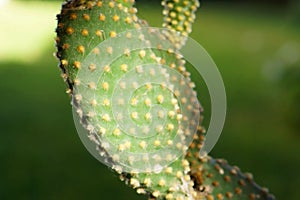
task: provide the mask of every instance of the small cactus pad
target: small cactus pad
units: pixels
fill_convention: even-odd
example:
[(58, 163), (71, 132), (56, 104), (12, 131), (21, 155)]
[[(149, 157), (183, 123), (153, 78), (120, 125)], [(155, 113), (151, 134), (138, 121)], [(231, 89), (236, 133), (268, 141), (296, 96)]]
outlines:
[(255, 183), (251, 174), (249, 173), (242, 173), (239, 168), (235, 166), (233, 167), (228, 164), (225, 160), (221, 159), (214, 159), (208, 156), (200, 158), (199, 155), (199, 151), (201, 147), (204, 140), (204, 130), (199, 126), (198, 134), (194, 136), (194, 141), (189, 148), (186, 158), (190, 164), (190, 170), (189, 174), (194, 183), (194, 189), (197, 194), (195, 199), (218, 200), (228, 199), (239, 200), (273, 200), (276, 198), (271, 194), (270, 194), (266, 188), (262, 188)]
[(176, 46), (178, 48), (182, 47), (185, 43), (186, 40), (188, 36), (192, 31), (192, 25), (195, 19), (196, 19), (196, 15), (195, 13), (200, 5), (199, 1), (197, 0), (163, 0), (162, 3), (163, 8), (164, 6), (163, 15), (164, 15), (163, 26), (164, 27), (172, 31), (173, 32), (177, 32), (179, 33), (177, 37), (170, 37), (170, 38)]
[[(273, 195), (269, 194), (268, 190), (257, 185), (254, 181), (251, 174), (247, 173), (243, 174), (238, 167), (233, 167), (227, 164), (226, 160), (219, 159), (206, 158), (202, 159), (199, 159), (199, 164), (191, 166), (191, 176), (195, 183), (194, 187), (198, 190), (198, 196), (205, 196), (207, 200), (216, 199), (252, 200), (260, 199), (267, 200), (274, 200), (275, 198)], [(202, 174), (200, 179), (199, 174)]]

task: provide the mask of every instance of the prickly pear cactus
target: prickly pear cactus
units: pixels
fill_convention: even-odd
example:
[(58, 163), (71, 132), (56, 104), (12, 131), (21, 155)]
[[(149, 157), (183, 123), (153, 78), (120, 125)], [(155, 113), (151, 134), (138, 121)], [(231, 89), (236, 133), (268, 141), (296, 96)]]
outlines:
[(160, 31), (149, 27), (145, 21), (140, 19), (136, 16), (137, 11), (132, 0), (69, 0), (63, 4), (61, 13), (57, 16), (58, 20), (57, 33), (57, 55), (59, 59), (63, 78), (67, 84), (67, 92), (71, 95), (74, 112), (78, 115), (81, 124), (88, 132), (87, 137), (96, 144), (97, 150), (103, 159), (102, 162), (108, 165), (120, 175), (121, 180), (135, 189), (140, 194), (145, 194), (154, 199), (274, 199), (266, 190), (259, 187), (254, 183), (251, 176), (242, 174), (237, 168), (228, 166), (225, 161), (215, 160), (209, 157), (200, 158), (198, 153), (205, 135), (200, 123), (201, 106), (197, 99), (194, 83), (190, 80), (183, 57), (175, 52), (184, 45), (187, 36), (191, 32), (191, 28), (199, 2), (195, 0), (164, 0), (162, 3), (164, 7), (164, 27), (171, 32)]

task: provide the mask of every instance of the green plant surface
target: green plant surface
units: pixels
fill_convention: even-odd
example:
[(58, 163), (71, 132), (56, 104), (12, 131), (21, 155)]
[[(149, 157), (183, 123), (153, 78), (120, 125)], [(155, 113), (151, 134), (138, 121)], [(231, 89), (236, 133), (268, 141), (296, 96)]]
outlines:
[[(72, 199), (94, 198), (100, 195), (105, 199), (139, 199), (143, 196), (137, 196), (107, 172), (106, 168), (90, 157), (78, 138), (74, 137), (75, 130), (72, 121), (68, 99), (64, 93), (64, 85), (58, 75), (57, 69), (53, 68), (56, 62), (51, 55), (54, 49), (52, 44), (52, 48), (43, 49), (43, 54), (40, 59), (33, 60), (29, 65), (19, 61), (9, 62), (2, 58), (0, 65), (0, 70), (3, 83), (0, 87), (3, 95), (1, 99), (1, 144), (0, 149), (1, 167), (0, 195), (1, 199), (59, 199), (63, 198)], [(282, 116), (276, 108), (282, 100), (273, 98), (280, 95), (278, 88), (261, 77), (261, 67), (264, 62), (264, 58), (271, 56), (285, 41), (292, 41), (299, 44), (297, 28), (287, 25), (283, 29), (277, 28), (283, 23), (276, 14), (271, 13), (267, 16), (258, 14), (255, 19), (248, 12), (238, 13), (236, 7), (223, 7), (219, 10), (216, 5), (207, 5), (207, 10), (202, 9), (193, 32), (201, 32), (192, 36), (202, 43), (210, 52), (219, 66), (224, 78), (229, 98), (229, 107), (227, 123), (220, 141), (212, 153), (218, 156), (228, 158), (229, 162), (237, 164), (244, 170), (253, 172), (258, 182), (269, 187), (279, 199), (298, 199), (298, 191), (295, 187), (300, 183), (299, 179), (295, 173), (299, 167), (299, 159), (297, 152), (299, 138), (298, 131), (291, 128), (288, 123), (282, 122)], [(260, 54), (246, 51), (238, 42), (230, 42), (242, 37), (239, 32), (244, 33), (252, 29), (259, 30), (263, 29), (264, 47)], [(143, 18), (150, 18), (150, 23), (159, 25), (160, 9), (148, 6), (141, 7)], [(242, 24), (243, 20), (247, 20), (248, 24)], [(246, 58), (253, 58), (249, 63)], [(222, 31), (226, 36), (220, 37)], [(239, 26), (234, 22), (240, 21)], [(58, 94), (57, 90), (63, 91)], [(209, 112), (209, 108), (204, 111)]]
[[(121, 175), (121, 179), (134, 188), (140, 194), (148, 194), (150, 198), (161, 199), (224, 199), (222, 197), (244, 199), (276, 199), (251, 181), (246, 182), (247, 176), (231, 173), (233, 181), (228, 181), (223, 178), (224, 172), (217, 172), (213, 170), (216, 166), (208, 157), (200, 158), (206, 162), (198, 162), (195, 167), (192, 163), (200, 159), (197, 153), (192, 151), (187, 138), (194, 130), (189, 128), (194, 120), (198, 123), (199, 119), (188, 119), (189, 114), (183, 112), (181, 106), (189, 105), (195, 115), (201, 111), (199, 105), (193, 105), (193, 88), (193, 84), (188, 78), (187, 88), (179, 84), (175, 88), (175, 94), (169, 94), (165, 88), (169, 81), (166, 77), (174, 77), (170, 74), (169, 69), (177, 70), (183, 76), (188, 77), (183, 60), (171, 52), (184, 46), (184, 38), (168, 34), (166, 40), (160, 35), (160, 41), (170, 41), (176, 46), (166, 51), (160, 49), (154, 50), (146, 48), (131, 52), (131, 46), (117, 46), (122, 52), (121, 56), (116, 57), (111, 64), (101, 63), (102, 58), (97, 55), (102, 54), (108, 58), (116, 51), (116, 46), (97, 47), (100, 42), (105, 43), (108, 37), (112, 39), (108, 45), (113, 45), (117, 39), (117, 34), (129, 29), (138, 29), (148, 26), (146, 22), (138, 19), (136, 15), (137, 10), (133, 7), (134, 1), (87, 1), (73, 0), (63, 4), (61, 13), (57, 16), (58, 20), (57, 33), (57, 54), (62, 72), (62, 76), (68, 87), (67, 92), (73, 96), (73, 104), (80, 119), (81, 124), (88, 132), (89, 138), (96, 144), (100, 155), (106, 160), (110, 160), (112, 169)], [(164, 26), (173, 31), (180, 31), (185, 38), (191, 31), (195, 17), (194, 13), (199, 6), (199, 2), (179, 1), (163, 1)], [(156, 137), (138, 138), (135, 132), (141, 134), (146, 130), (139, 128), (152, 119), (151, 115), (161, 112), (167, 109), (166, 128), (159, 124), (149, 128), (157, 133)], [(114, 89), (119, 94), (131, 92), (127, 88), (127, 83), (118, 81), (128, 72), (135, 71), (133, 79), (129, 84), (137, 83), (135, 89), (142, 90), (128, 99), (121, 96), (113, 100)], [(185, 155), (167, 166), (161, 165), (165, 159), (171, 161), (176, 148), (184, 152), (188, 149), (189, 159), (185, 160)], [(128, 100), (133, 108), (129, 108), (131, 120), (138, 122), (133, 123), (129, 120), (124, 120), (125, 126), (131, 125), (124, 131), (123, 118), (127, 116), (127, 111), (123, 113), (124, 101), (126, 105)], [(126, 34), (126, 40), (130, 40), (134, 37), (138, 37), (136, 43), (150, 42), (144, 32), (138, 35)], [(168, 74), (162, 81), (161, 86), (156, 87), (152, 82), (157, 73), (163, 73), (163, 68)], [(137, 81), (138, 77), (142, 76), (144, 69), (148, 77), (152, 78), (146, 85), (139, 88)], [(156, 101), (163, 109), (147, 113), (147, 107), (151, 106), (151, 101)], [(171, 153), (157, 154), (159, 148), (164, 148), (168, 146), (174, 146)], [(160, 65), (157, 72), (149, 65), (142, 69), (143, 65), (150, 63), (165, 64), (165, 69)], [(173, 141), (174, 130), (182, 130), (181, 141)], [(130, 167), (129, 172), (126, 166), (134, 165), (138, 169), (143, 169), (143, 165), (149, 162), (152, 166), (145, 165), (146, 172), (140, 172)], [(192, 100), (186, 104), (181, 96), (182, 92)], [(154, 154), (144, 155), (136, 158), (137, 154), (149, 152), (155, 152)], [(232, 169), (223, 162), (219, 162), (227, 171)], [(196, 180), (192, 180), (190, 173), (198, 173)], [(181, 80), (175, 77), (175, 81), (170, 80), (172, 85)], [(122, 105), (115, 112), (112, 106)], [(193, 145), (201, 146), (195, 138)], [(199, 188), (195, 188), (195, 183), (199, 179)], [(134, 155), (128, 156), (124, 151), (129, 151)], [(158, 114), (158, 118), (164, 119), (163, 114)], [(140, 115), (145, 116), (146, 120), (140, 120)], [(95, 82), (89, 77), (98, 77)], [(210, 189), (202, 192), (201, 187)], [(144, 101), (144, 104), (139, 105), (138, 101)], [(205, 168), (212, 177), (207, 176)], [(183, 121), (192, 121), (187, 124)], [(180, 108), (179, 114), (176, 107)], [(154, 45), (160, 47), (160, 43)], [(154, 172), (150, 167), (154, 166)], [(150, 34), (159, 35), (155, 32)], [(200, 132), (201, 136), (206, 137)], [(177, 99), (181, 101), (180, 105)]]

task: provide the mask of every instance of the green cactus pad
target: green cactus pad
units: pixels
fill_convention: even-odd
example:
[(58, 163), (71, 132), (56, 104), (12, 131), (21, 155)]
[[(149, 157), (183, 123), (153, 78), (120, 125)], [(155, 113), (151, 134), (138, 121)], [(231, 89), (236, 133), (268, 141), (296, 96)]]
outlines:
[(197, 0), (163, 0), (162, 3), (163, 8), (164, 6), (163, 15), (164, 15), (163, 26), (173, 32), (177, 32), (179, 33), (177, 37), (174, 37), (174, 34), (172, 35), (173, 37), (169, 37), (179, 50), (184, 45), (188, 36), (192, 31), (192, 25), (196, 17), (195, 13), (200, 5), (199, 1)]
[(233, 167), (228, 164), (226, 160), (220, 159), (214, 159), (208, 156), (203, 157), (199, 157), (199, 150), (201, 149), (204, 138), (204, 134), (205, 130), (203, 128), (199, 127), (198, 133), (195, 137), (194, 141), (189, 148), (186, 158), (190, 164), (190, 169), (191, 169), (189, 173), (194, 183), (194, 190), (197, 192), (196, 199), (217, 200), (227, 199), (240, 200), (253, 200), (257, 199), (266, 200), (273, 200), (276, 198), (271, 194), (270, 194), (266, 188), (262, 188), (254, 182), (252, 175), (249, 173), (242, 173), (239, 168), (235, 166)]

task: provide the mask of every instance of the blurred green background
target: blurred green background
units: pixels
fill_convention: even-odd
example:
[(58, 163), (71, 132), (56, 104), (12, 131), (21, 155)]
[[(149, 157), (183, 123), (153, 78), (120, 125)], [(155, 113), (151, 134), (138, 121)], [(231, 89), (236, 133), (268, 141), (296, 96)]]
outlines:
[[(194, 28), (192, 37), (204, 46), (216, 62), (223, 77), (227, 92), (228, 108), (226, 123), (220, 139), (211, 154), (215, 157), (225, 157), (232, 165), (237, 165), (244, 171), (251, 171), (258, 183), (269, 188), (281, 200), (298, 200), (300, 195), (300, 176), (299, 172), (300, 164), (299, 148), (300, 134), (300, 3), (296, 1), (242, 1), (207, 1), (202, 2)], [(53, 55), (55, 48), (54, 44), (56, 19), (55, 15), (60, 11), (60, 1), (26, 1), (0, 0), (0, 90), (1, 94), (0, 103), (0, 199), (109, 199), (122, 200), (126, 199), (137, 200), (146, 198), (135, 194), (132, 190), (119, 181), (109, 170), (90, 155), (82, 144), (74, 127), (69, 97), (65, 93), (65, 86), (60, 76), (57, 61)], [(158, 1), (144, 1), (138, 3), (140, 17), (148, 20), (152, 26), (160, 26), (162, 20), (161, 9)], [(205, 108), (205, 124), (209, 124), (209, 97), (204, 87), (199, 89), (201, 102)]]

